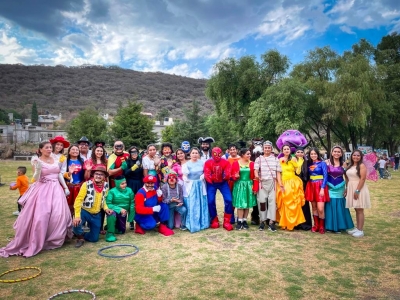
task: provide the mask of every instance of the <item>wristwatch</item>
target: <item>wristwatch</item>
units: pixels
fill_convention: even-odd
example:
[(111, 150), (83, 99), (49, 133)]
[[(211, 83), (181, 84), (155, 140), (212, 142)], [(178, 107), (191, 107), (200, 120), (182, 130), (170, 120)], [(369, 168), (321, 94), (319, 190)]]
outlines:
[(355, 193), (359, 194), (360, 192), (361, 191), (357, 189), (355, 192)]

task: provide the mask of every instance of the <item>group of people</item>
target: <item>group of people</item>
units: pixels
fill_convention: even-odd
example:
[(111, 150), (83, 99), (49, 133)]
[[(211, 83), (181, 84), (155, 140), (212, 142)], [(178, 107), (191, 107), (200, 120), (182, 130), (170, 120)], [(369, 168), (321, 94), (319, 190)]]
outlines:
[[(345, 165), (343, 149), (338, 146), (333, 147), (329, 160), (322, 160), (318, 148), (310, 148), (306, 157), (302, 146), (293, 151), (291, 145), (283, 144), (279, 158), (275, 155), (272, 142), (266, 141), (255, 147), (237, 149), (237, 145), (230, 144), (227, 155), (218, 147), (211, 147), (214, 139), (210, 137), (200, 137), (198, 141), (200, 148), (192, 147), (186, 141), (175, 151), (170, 143), (162, 143), (158, 153), (156, 144), (150, 144), (141, 154), (138, 147), (132, 146), (126, 151), (122, 141), (115, 141), (112, 154), (107, 154), (104, 142), (98, 141), (92, 144), (85, 136), (73, 144), (59, 136), (39, 144), (38, 156), (32, 160), (34, 174), (31, 186), (27, 188), (26, 168), (18, 168), (18, 177), (23, 176), (10, 189), (19, 189), (21, 195), (18, 201), (19, 215), (14, 225), (15, 237), (6, 247), (0, 249), (0, 256), (21, 255), (27, 257), (35, 255), (42, 250), (61, 247), (67, 237), (76, 236), (76, 247), (81, 247), (85, 241), (97, 242), (100, 234), (105, 234), (105, 241), (112, 242), (117, 240), (116, 234), (126, 233), (126, 224), (139, 235), (158, 227), (158, 231), (165, 236), (174, 235), (174, 227), (194, 233), (204, 229), (220, 227), (216, 203), (216, 194), (219, 189), (224, 201), (223, 228), (228, 231), (249, 229), (248, 216), (252, 208), (252, 224), (257, 224), (259, 230), (277, 231), (276, 225), (285, 230), (302, 229), (321, 233), (346, 231), (355, 237), (363, 237), (364, 209), (370, 207), (369, 191), (365, 183), (366, 169), (362, 161), (362, 153), (357, 150), (353, 151), (349, 165)], [(351, 218), (349, 208), (355, 208), (357, 224), (355, 228)]]

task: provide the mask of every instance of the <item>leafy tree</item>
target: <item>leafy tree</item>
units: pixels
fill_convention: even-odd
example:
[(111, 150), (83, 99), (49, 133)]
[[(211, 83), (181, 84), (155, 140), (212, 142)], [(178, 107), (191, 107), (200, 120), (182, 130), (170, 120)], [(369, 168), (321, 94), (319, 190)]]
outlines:
[(160, 124), (163, 125), (164, 123), (164, 119), (170, 116), (170, 113), (168, 109), (164, 108), (162, 108), (159, 112), (156, 117), (159, 122), (160, 120)]
[(73, 119), (67, 127), (68, 139), (72, 142), (78, 141), (82, 136), (86, 136), (90, 141), (101, 140), (105, 141), (107, 143), (111, 143), (108, 137), (107, 126), (107, 122), (92, 108), (87, 108), (79, 113), (78, 116)]
[(127, 147), (133, 145), (137, 146), (141, 148), (146, 148), (148, 144), (154, 143), (158, 140), (155, 132), (153, 132), (153, 128), (154, 124), (153, 120), (149, 118), (145, 115), (141, 114), (142, 109), (142, 105), (136, 102), (132, 101), (128, 101), (127, 105), (118, 109), (117, 113), (114, 118), (113, 124), (111, 127), (111, 131), (113, 136), (115, 140), (122, 140)]
[(0, 110), (0, 125), (10, 124), (10, 122), (8, 114), (5, 110), (1, 109)]
[(31, 119), (32, 125), (33, 125), (37, 126), (38, 124), (38, 113), (36, 103), (35, 101), (32, 106)]
[(173, 125), (167, 127), (162, 133), (162, 142), (171, 142), (175, 147), (179, 147), (184, 140), (188, 141), (193, 146), (197, 145), (197, 141), (200, 136), (206, 136), (210, 134), (205, 127), (205, 117), (200, 115), (200, 106), (197, 100), (193, 100), (192, 104), (190, 109), (184, 109), (184, 120), (176, 120)]

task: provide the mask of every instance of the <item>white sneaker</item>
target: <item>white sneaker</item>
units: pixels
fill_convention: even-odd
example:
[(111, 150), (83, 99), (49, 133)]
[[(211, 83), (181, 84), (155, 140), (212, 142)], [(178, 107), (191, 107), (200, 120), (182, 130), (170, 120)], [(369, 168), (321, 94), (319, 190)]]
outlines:
[(360, 231), (356, 228), (358, 227), (356, 227), (352, 229), (347, 231), (348, 234), (352, 235), (358, 231)]
[(20, 212), (18, 211), (16, 211), (12, 213), (14, 216), (19, 216)]
[(364, 236), (364, 232), (359, 230), (351, 235), (354, 237), (359, 238)]

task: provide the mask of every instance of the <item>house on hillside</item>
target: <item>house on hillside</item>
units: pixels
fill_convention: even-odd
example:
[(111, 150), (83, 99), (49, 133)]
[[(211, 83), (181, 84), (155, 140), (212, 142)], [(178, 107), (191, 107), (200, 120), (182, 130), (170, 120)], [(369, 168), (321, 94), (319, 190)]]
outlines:
[(53, 128), (54, 122), (59, 121), (63, 118), (62, 117), (61, 112), (58, 116), (56, 115), (46, 114), (48, 115), (39, 115), (38, 118), (38, 125), (42, 127), (49, 128)]

